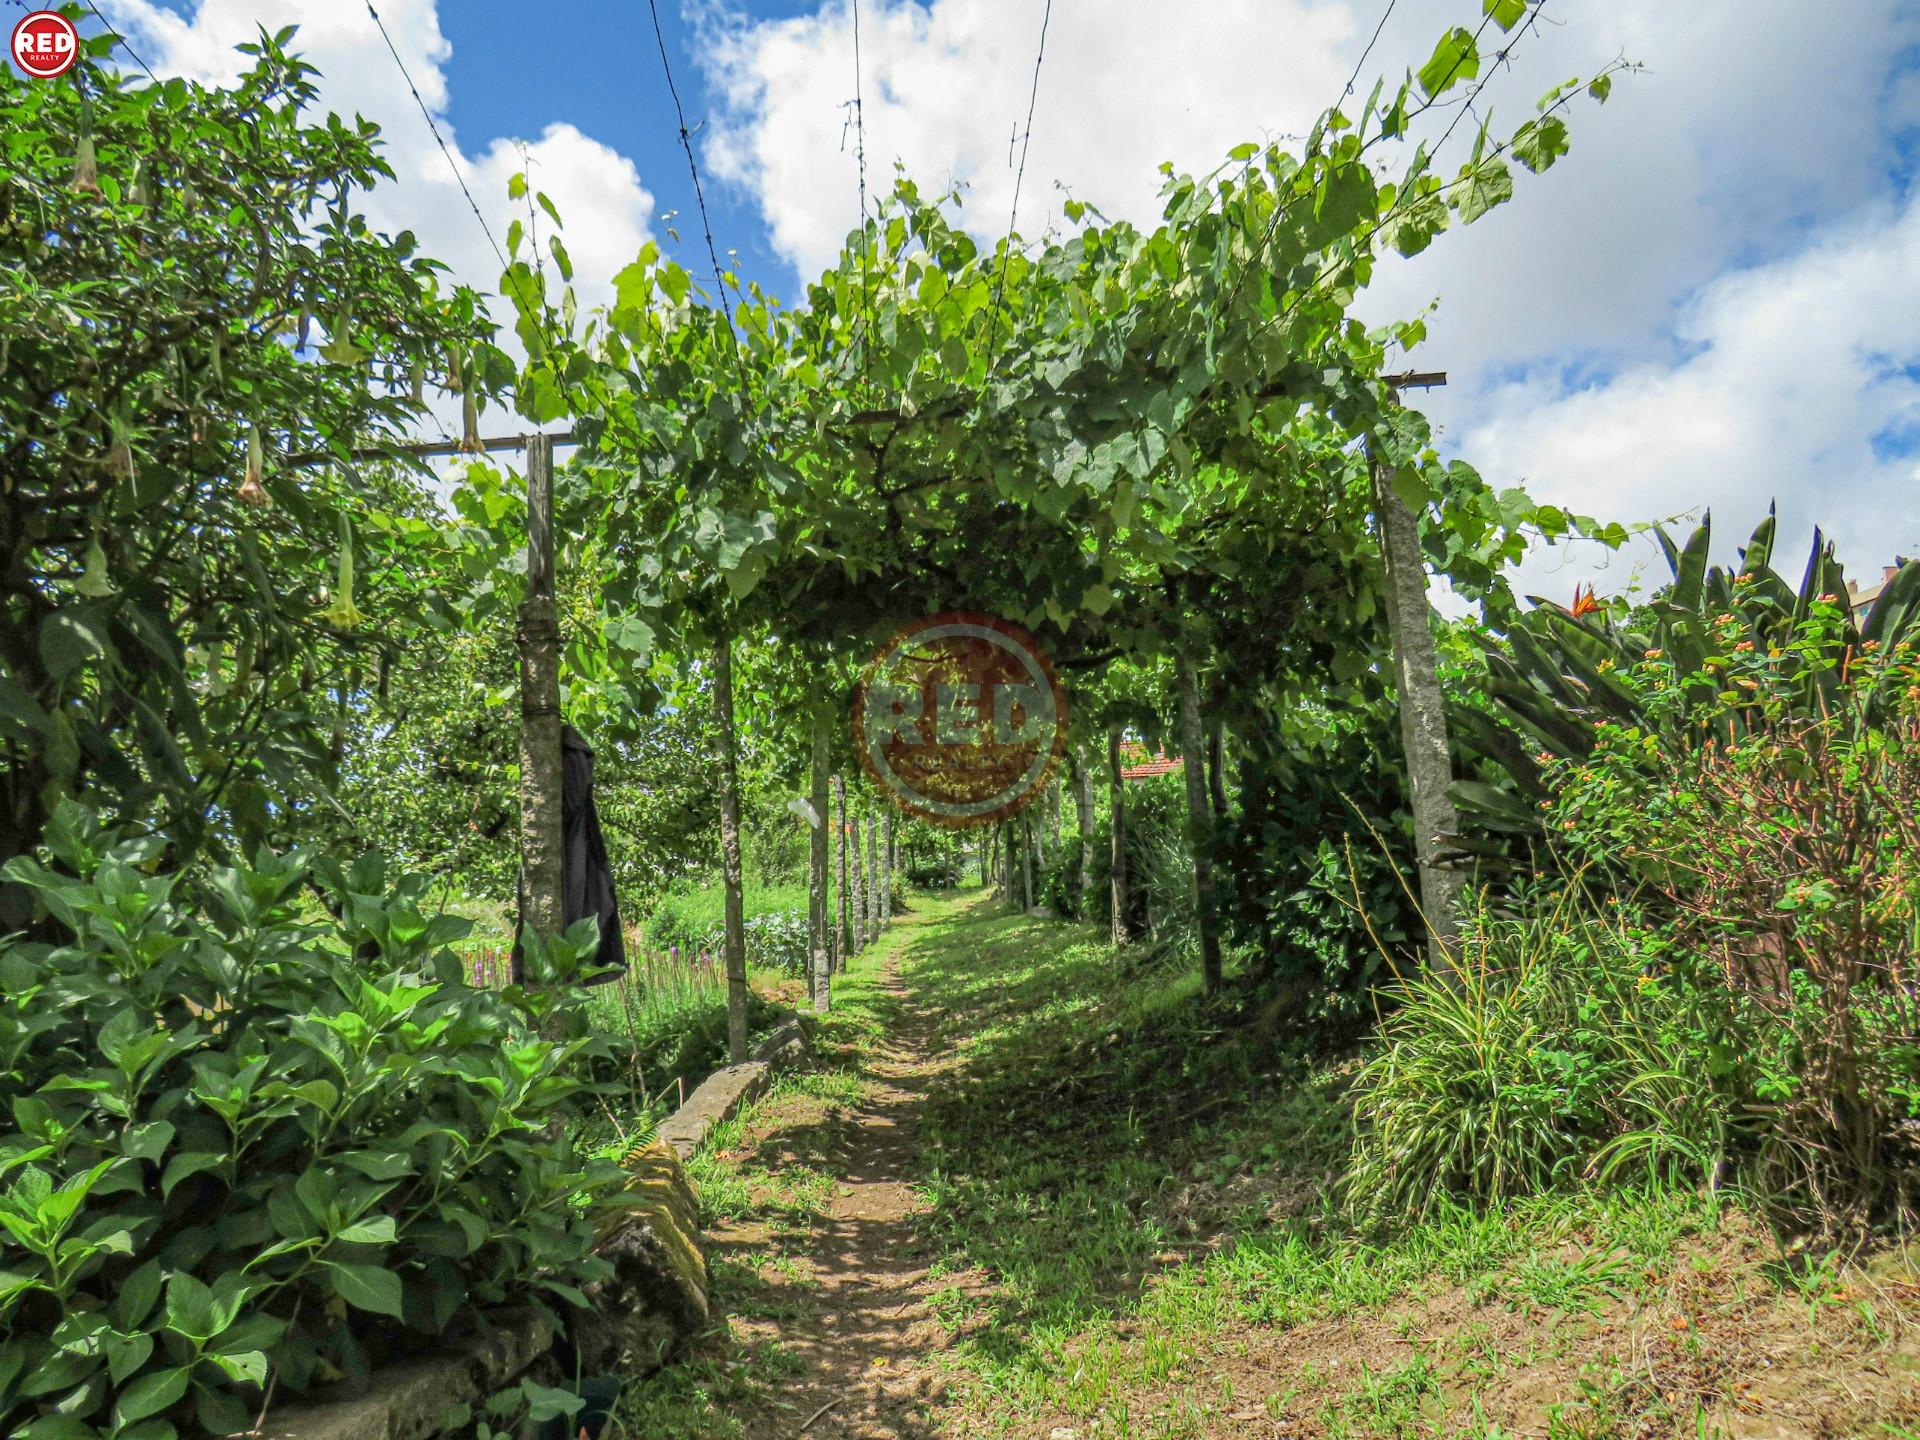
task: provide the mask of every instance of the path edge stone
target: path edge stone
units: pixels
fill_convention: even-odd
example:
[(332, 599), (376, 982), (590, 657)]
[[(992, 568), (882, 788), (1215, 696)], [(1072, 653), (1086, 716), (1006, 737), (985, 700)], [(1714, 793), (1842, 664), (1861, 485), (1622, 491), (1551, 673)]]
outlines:
[(797, 1015), (782, 1024), (754, 1048), (751, 1060), (726, 1067), (711, 1074), (657, 1130), (657, 1139), (672, 1147), (682, 1161), (689, 1159), (715, 1128), (734, 1117), (748, 1104), (765, 1093), (776, 1073), (805, 1059), (811, 1051), (804, 1022)]

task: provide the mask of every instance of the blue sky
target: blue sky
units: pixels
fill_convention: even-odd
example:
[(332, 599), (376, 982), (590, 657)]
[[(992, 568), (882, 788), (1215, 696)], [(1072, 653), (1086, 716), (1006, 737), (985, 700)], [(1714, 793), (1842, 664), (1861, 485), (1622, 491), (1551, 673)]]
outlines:
[[(595, 3), (570, 7), (574, 27), (528, 24), (529, 7), (504, 0), (464, 0), (441, 7), (441, 26), (453, 49), (446, 67), (451, 94), (447, 113), (461, 133), (489, 135), (537, 133), (555, 120), (568, 122), (634, 158), (660, 213), (678, 211), (674, 225), (682, 237), (681, 257), (692, 269), (707, 270), (689, 173), (648, 10), (644, 3)], [(742, 275), (769, 286), (791, 304), (800, 284), (793, 269), (771, 249), (762, 213), (739, 187), (702, 175), (717, 247), (738, 252)], [(698, 63), (699, 36), (676, 0), (665, 0), (659, 11), (669, 59), (699, 158), (703, 127), (713, 111), (706, 70)], [(804, 8), (790, 4), (749, 4), (743, 12), (759, 19), (783, 18)], [(857, 193), (848, 192), (848, 228), (857, 212)]]
[[(1844, 9), (1793, 0), (1552, 0), (1486, 90), (1496, 129), (1518, 124), (1547, 87), (1625, 55), (1645, 69), (1618, 82), (1608, 106), (1574, 111), (1571, 153), (1545, 177), (1518, 176), (1515, 201), (1412, 261), (1384, 263), (1357, 309), (1373, 322), (1404, 317), (1438, 301), (1415, 366), (1448, 370), (1450, 385), (1421, 397), (1449, 452), (1567, 508), (1629, 523), (1689, 519), (1713, 507), (1725, 554), (1776, 499), (1788, 549), (1822, 525), (1856, 574), (1920, 549), (1920, 223), (1913, 178), (1920, 145), (1920, 7), (1907, 0), (1852, 0)], [(498, 235), (510, 218), (504, 188), (525, 150), (564, 215), (586, 305), (605, 298), (611, 276), (649, 238), (669, 245), (696, 274), (708, 267), (646, 5), (632, 3), (565, 6), (568, 24), (506, 0), (385, 0), (380, 9)], [(1204, 172), (1239, 141), (1300, 131), (1336, 97), (1385, 10), (1385, 0), (1055, 0), (1020, 209), (1023, 234), (1059, 225), (1068, 193), (1118, 217), (1152, 223), (1160, 162)], [(790, 303), (836, 249), (857, 215), (854, 157), (842, 137), (854, 79), (850, 0), (661, 0), (661, 21), (699, 156), (717, 245)], [(961, 187), (964, 223), (989, 244), (1005, 227), (1013, 186), (1008, 141), (1026, 116), (1043, 0), (860, 0), (870, 186), (885, 187), (897, 162), (926, 188)], [(218, 80), (253, 27), (298, 21), (329, 103), (381, 121), (400, 180), (366, 199), (375, 224), (412, 228), (467, 281), (490, 287), (494, 265), (474, 222), (357, 0), (98, 0), (159, 68)], [(1419, 65), (1448, 26), (1478, 19), (1480, 0), (1397, 0), (1361, 80)], [(1621, 556), (1564, 546), (1528, 559), (1521, 583), (1564, 598), (1579, 579), (1617, 590), (1658, 565), (1648, 544)]]

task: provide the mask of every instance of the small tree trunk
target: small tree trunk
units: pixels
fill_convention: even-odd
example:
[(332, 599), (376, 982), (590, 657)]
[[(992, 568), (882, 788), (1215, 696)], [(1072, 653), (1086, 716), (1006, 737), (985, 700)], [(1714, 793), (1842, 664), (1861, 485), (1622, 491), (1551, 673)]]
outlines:
[(814, 715), (809, 801), (815, 814), (809, 839), (809, 961), (811, 998), (815, 1012), (824, 1013), (831, 1009), (832, 948), (829, 939), (829, 849), (832, 821), (829, 792), (831, 716), (823, 706)]
[(1200, 947), (1203, 991), (1210, 996), (1220, 988), (1222, 977), (1219, 943), (1214, 920), (1214, 885), (1211, 862), (1212, 820), (1204, 772), (1205, 740), (1200, 711), (1198, 677), (1190, 656), (1183, 651), (1178, 658), (1181, 690), (1181, 714), (1188, 815), (1188, 837), (1195, 884), (1195, 919)]
[(1033, 827), (1030, 809), (1021, 812), (1021, 849), (1023, 909), (1031, 910), (1035, 902), (1033, 885), (1034, 859)]
[(851, 956), (853, 939), (851, 928), (849, 862), (848, 848), (850, 827), (847, 794), (844, 776), (834, 775), (833, 785), (837, 802), (838, 818), (835, 829), (838, 839), (838, 897), (837, 952), (838, 968), (844, 971)]
[(867, 943), (864, 868), (862, 853), (862, 815), (854, 813), (851, 825), (851, 863), (852, 867), (851, 900), (853, 932), (850, 954), (857, 955), (863, 951)]
[(1109, 730), (1108, 753), (1110, 791), (1111, 899), (1111, 938), (1116, 947), (1129, 943), (1128, 908), (1129, 898), (1126, 853), (1126, 807), (1121, 759), (1121, 737), (1119, 728)]
[(883, 811), (880, 817), (880, 844), (882, 859), (880, 878), (880, 926), (883, 932), (891, 924), (893, 876), (896, 868), (894, 851), (895, 839), (888, 814)]
[(748, 986), (745, 956), (743, 887), (740, 835), (737, 747), (733, 699), (730, 637), (722, 637), (715, 651), (716, 756), (719, 772), (724, 901), (724, 964), (728, 990), (728, 1026), (730, 1063), (739, 1064), (748, 1059)]
[(1079, 834), (1079, 857), (1077, 891), (1080, 919), (1086, 919), (1091, 896), (1095, 817), (1093, 781), (1086, 750), (1083, 745), (1074, 753), (1075, 793)]
[(1440, 837), (1459, 832), (1458, 815), (1448, 793), (1452, 780), (1443, 698), (1429, 616), (1427, 579), (1421, 554), (1417, 519), (1392, 486), (1392, 469), (1375, 457), (1372, 468), (1394, 669), (1415, 831), (1416, 855), (1432, 965), (1450, 964), (1458, 951), (1458, 909), (1465, 877), (1439, 866)]
[(1009, 911), (1017, 911), (1019, 907), (1019, 896), (1016, 881), (1015, 840), (1015, 823), (1010, 820), (1002, 823), (1002, 855), (1001, 866), (1003, 878), (1005, 908)]
[[(520, 771), (520, 922), (522, 930), (549, 940), (564, 930), (562, 756), (559, 678), (560, 646), (554, 596), (554, 555), (551, 446), (548, 436), (529, 436), (527, 462), (529, 547), (527, 598), (519, 607), (516, 638), (521, 686)], [(525, 982), (522, 949), (516, 946), (511, 962), (514, 983)]]
[(1052, 853), (1057, 857), (1061, 853), (1062, 839), (1062, 819), (1061, 786), (1057, 778), (1050, 786), (1048, 801), (1049, 820), (1051, 832)]
[(1214, 815), (1218, 821), (1227, 821), (1230, 811), (1224, 776), (1225, 754), (1225, 738), (1224, 725), (1216, 720), (1209, 728), (1208, 745), (1208, 779)]

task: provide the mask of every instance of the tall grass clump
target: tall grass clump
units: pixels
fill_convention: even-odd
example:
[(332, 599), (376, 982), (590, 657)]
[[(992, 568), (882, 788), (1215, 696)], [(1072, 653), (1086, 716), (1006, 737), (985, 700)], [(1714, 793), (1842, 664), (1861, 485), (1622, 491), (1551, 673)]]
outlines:
[[(588, 1013), (594, 1028), (606, 1037), (624, 1073), (617, 1078), (629, 1088), (637, 1115), (672, 1110), (683, 1093), (727, 1061), (727, 1005), (725, 975), (718, 957), (710, 952), (691, 956), (629, 949), (630, 968), (622, 978), (588, 990)], [(750, 1023), (758, 1031), (778, 1019), (779, 1010), (756, 992), (750, 996)]]
[(1717, 1010), (1659, 934), (1635, 924), (1625, 906), (1598, 907), (1577, 885), (1535, 912), (1505, 919), (1481, 909), (1467, 917), (1456, 965), (1407, 973), (1388, 991), (1379, 1048), (1358, 1074), (1353, 1093), (1357, 1137), (1345, 1184), (1350, 1204), (1367, 1218), (1424, 1215), (1454, 1196), (1497, 1202), (1578, 1178), (1697, 1178), (1717, 1176), (1729, 1143), (1732, 1109), (1718, 1075), (1727, 1068), (1729, 1039)]

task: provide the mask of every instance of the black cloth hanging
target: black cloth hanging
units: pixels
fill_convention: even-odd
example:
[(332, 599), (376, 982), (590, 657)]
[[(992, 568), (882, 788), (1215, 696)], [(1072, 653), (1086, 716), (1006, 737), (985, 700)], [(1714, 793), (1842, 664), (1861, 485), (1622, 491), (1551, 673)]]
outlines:
[[(593, 750), (570, 724), (562, 729), (562, 899), (564, 924), (569, 926), (590, 914), (599, 920), (599, 946), (591, 964), (604, 972), (586, 983), (607, 983), (627, 968), (613, 875), (593, 798)], [(513, 973), (517, 979), (521, 973), (520, 947), (517, 934), (513, 957)]]

